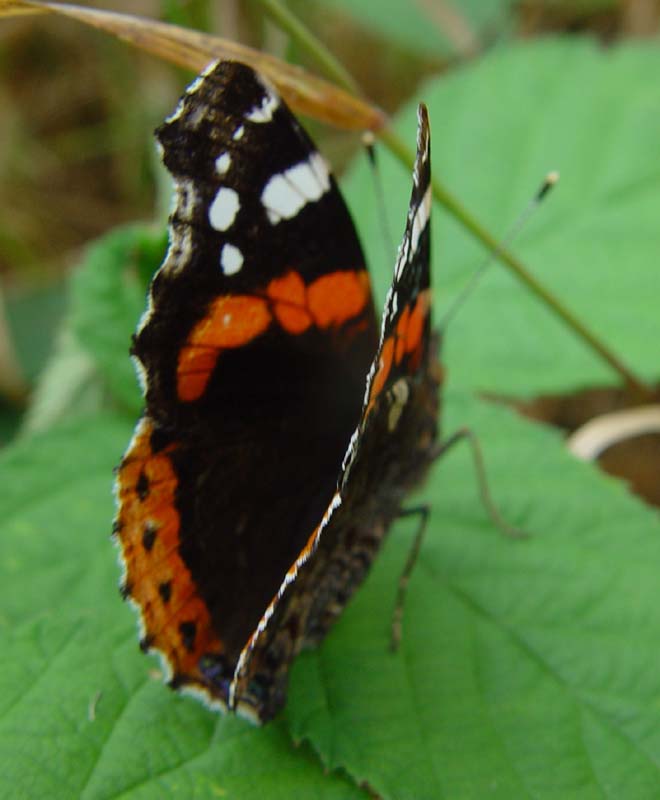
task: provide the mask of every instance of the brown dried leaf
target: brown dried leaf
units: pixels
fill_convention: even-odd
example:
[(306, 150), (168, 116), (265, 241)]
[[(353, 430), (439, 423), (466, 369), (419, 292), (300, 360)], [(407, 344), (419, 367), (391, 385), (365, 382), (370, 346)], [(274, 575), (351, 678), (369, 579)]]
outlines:
[(299, 67), (287, 63), (275, 57), (226, 39), (154, 20), (63, 3), (43, 2), (39, 0), (0, 0), (0, 17), (31, 13), (58, 13), (104, 31), (172, 63), (199, 72), (212, 60), (224, 58), (245, 62), (267, 77), (276, 87), (294, 111), (316, 118), (336, 127), (351, 130), (380, 130), (386, 122), (386, 115), (380, 109)]

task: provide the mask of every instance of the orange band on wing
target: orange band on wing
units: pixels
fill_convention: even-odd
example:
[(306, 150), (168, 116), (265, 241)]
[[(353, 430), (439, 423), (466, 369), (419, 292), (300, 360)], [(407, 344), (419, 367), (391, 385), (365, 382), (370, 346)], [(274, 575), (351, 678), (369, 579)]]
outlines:
[(207, 316), (196, 325), (188, 339), (189, 344), (210, 346), (217, 349), (240, 347), (247, 343), (263, 332), (270, 322), (271, 317), (266, 302), (259, 297), (236, 295), (238, 296), (221, 296), (214, 301)]
[(407, 373), (411, 375), (418, 369), (423, 354), (424, 332), (430, 308), (430, 290), (426, 289), (418, 294), (414, 306), (406, 306), (400, 315), (395, 328), (385, 340), (382, 346), (377, 372), (372, 380), (366, 414), (369, 414), (377, 398), (387, 383), (393, 364), (399, 365), (408, 356), (405, 368)]
[(194, 327), (179, 354), (177, 366), (177, 396), (183, 402), (191, 402), (200, 398), (203, 394), (222, 350), (240, 347), (252, 341), (266, 331), (274, 319), (281, 328), (292, 335), (302, 334), (312, 326), (323, 329), (339, 327), (360, 314), (367, 308), (370, 298), (369, 276), (365, 270), (339, 271), (322, 276), (307, 286), (299, 272), (291, 270), (282, 276), (272, 279), (266, 288), (264, 296), (230, 295), (219, 297), (211, 304), (208, 314)]
[(406, 351), (407, 339), (406, 337), (408, 324), (410, 319), (410, 307), (406, 306), (403, 311), (396, 326), (396, 343), (395, 360), (397, 364), (400, 363)]
[(389, 337), (383, 343), (378, 364), (378, 369), (373, 379), (371, 386), (368, 410), (369, 411), (375, 399), (382, 390), (386, 382), (390, 372), (394, 357), (395, 343), (394, 337)]
[(334, 325), (341, 325), (361, 313), (368, 304), (370, 297), (370, 287), (368, 275), (365, 270), (359, 271), (344, 271), (332, 273), (319, 278), (308, 287), (307, 294), (307, 301), (310, 312), (319, 328), (327, 328)]
[[(214, 632), (208, 608), (198, 594), (190, 572), (179, 555), (180, 517), (175, 505), (175, 495), (178, 481), (169, 455), (177, 448), (172, 444), (157, 454), (152, 451), (150, 441), (153, 428), (151, 422), (143, 420), (123, 461), (118, 474), (118, 494), (119, 498), (118, 531), (125, 571), (125, 591), (140, 608), (144, 630), (146, 647), (157, 649), (163, 653), (175, 676), (183, 676), (203, 683), (204, 677), (198, 669), (198, 661), (205, 654), (223, 652), (222, 644)], [(182, 631), (192, 629), (194, 633), (185, 637)]]
[(280, 278), (273, 279), (269, 284), (266, 291), (267, 296), (273, 301), (273, 313), (282, 328), (292, 334), (296, 335), (305, 331), (312, 323), (306, 300), (306, 287), (302, 278), (299, 273), (291, 271)]
[(428, 317), (431, 303), (430, 290), (426, 289), (419, 294), (414, 307), (410, 315), (406, 333), (406, 352), (410, 353), (419, 351), (423, 341), (425, 323)]
[(198, 399), (203, 393), (222, 349), (243, 346), (264, 332), (271, 322), (271, 314), (265, 300), (257, 297), (237, 295), (239, 296), (221, 296), (212, 303), (208, 313), (193, 329), (179, 354), (177, 366), (177, 393), (180, 400), (188, 402)]

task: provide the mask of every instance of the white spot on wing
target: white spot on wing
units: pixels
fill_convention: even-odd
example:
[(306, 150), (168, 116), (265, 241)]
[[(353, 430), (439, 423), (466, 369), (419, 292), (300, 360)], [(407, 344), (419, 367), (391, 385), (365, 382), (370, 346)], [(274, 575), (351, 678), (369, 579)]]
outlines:
[(324, 192), (328, 190), (330, 186), (330, 171), (326, 162), (319, 152), (314, 152), (310, 157), (309, 162), (316, 175), (319, 182), (323, 188)]
[(358, 427), (353, 432), (346, 451), (342, 461), (342, 472), (345, 472), (356, 451), (360, 432)]
[(398, 252), (394, 274), (397, 281), (401, 279), (405, 267), (408, 262), (410, 243), (409, 237), (406, 235), (403, 240)]
[(213, 696), (207, 688), (190, 684), (181, 686), (178, 690), (180, 694), (193, 697), (212, 711), (218, 711), (221, 713), (227, 713), (228, 709), (226, 704), (221, 698)]
[(254, 107), (247, 115), (247, 120), (257, 123), (262, 123), (270, 121), (279, 104), (279, 99), (270, 90), (266, 89), (260, 106)]
[(166, 124), (175, 121), (180, 117), (184, 110), (185, 104), (185, 96), (179, 100), (176, 108), (170, 115), (166, 117), (164, 121)]
[(224, 175), (228, 170), (231, 164), (231, 157), (229, 153), (224, 153), (216, 158), (215, 165), (215, 170), (218, 175)]
[(189, 221), (193, 218), (197, 203), (198, 195), (195, 187), (192, 181), (187, 179), (180, 178), (175, 180), (173, 197), (172, 212), (176, 212), (177, 217), (182, 220)]
[(146, 396), (147, 387), (148, 383), (146, 370), (142, 363), (136, 356), (131, 356), (136, 374), (143, 396)]
[(284, 219), (292, 218), (302, 208), (306, 201), (293, 188), (287, 181), (283, 174), (279, 174), (272, 177), (262, 192), (261, 201), (266, 210), (270, 223), (275, 224)]
[(206, 70), (197, 76), (186, 89), (186, 95), (191, 95), (196, 93), (199, 89), (208, 73)]
[[(136, 332), (136, 336), (139, 336), (142, 331), (146, 326), (148, 324), (153, 313), (153, 302), (150, 290), (147, 299), (147, 305), (139, 320)], [(163, 265), (160, 270), (164, 269), (172, 249), (172, 244), (170, 243), (167, 256)]]
[(324, 172), (317, 169), (317, 163), (323, 163), (318, 153), (314, 153), (310, 158), (308, 162), (303, 162), (288, 170), (286, 174), (288, 179), (307, 200), (318, 200), (329, 188), (329, 178), (327, 168)]
[(236, 274), (242, 268), (243, 262), (243, 256), (240, 250), (230, 243), (225, 243), (221, 252), (220, 263), (223, 274), (228, 275)]
[(410, 390), (408, 383), (405, 378), (401, 378), (390, 388), (391, 398), (391, 404), (388, 414), (388, 430), (393, 431), (397, 426), (404, 408), (409, 398)]
[(417, 208), (413, 217), (412, 232), (412, 239), (411, 244), (413, 254), (416, 252), (420, 236), (429, 220), (431, 205), (431, 189), (429, 185), (425, 193), (421, 203)]
[(180, 100), (174, 112), (165, 119), (165, 123), (170, 123), (178, 119), (184, 111), (186, 98), (196, 93), (202, 85), (205, 79), (217, 66), (220, 61), (214, 60), (195, 78), (187, 88), (185, 94)]
[(238, 141), (242, 138), (244, 134), (244, 130), (245, 130), (243, 125), (240, 125), (235, 131), (232, 137), (234, 141)]
[(172, 239), (172, 259), (168, 260), (167, 271), (174, 273), (179, 272), (189, 263), (193, 249), (192, 240), (192, 231), (187, 227), (176, 240)]
[(282, 172), (271, 177), (262, 192), (261, 201), (267, 212), (268, 218), (273, 225), (284, 219), (291, 219), (309, 202), (315, 202), (330, 189), (330, 180), (328, 168), (321, 156), (315, 151), (308, 160), (295, 165)]
[(211, 226), (218, 231), (226, 231), (233, 223), (240, 206), (238, 195), (234, 190), (228, 187), (221, 187), (218, 191), (209, 209), (208, 215)]
[(391, 294), (391, 300), (390, 315), (392, 319), (396, 316), (398, 309), (398, 294), (395, 290)]
[(257, 711), (250, 705), (239, 700), (238, 704), (234, 710), (237, 715), (253, 725), (260, 726), (262, 722), (258, 715)]

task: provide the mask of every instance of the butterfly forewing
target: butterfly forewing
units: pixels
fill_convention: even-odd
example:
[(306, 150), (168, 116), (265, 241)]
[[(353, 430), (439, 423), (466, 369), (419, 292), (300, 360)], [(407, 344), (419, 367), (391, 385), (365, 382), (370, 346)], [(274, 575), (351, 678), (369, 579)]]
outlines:
[(245, 65), (221, 61), (198, 78), (157, 134), (175, 189), (168, 256), (152, 282), (149, 305), (134, 339), (133, 353), (145, 384), (146, 410), (121, 465), (118, 480), (119, 509), (116, 523), (126, 571), (123, 590), (140, 608), (144, 648), (161, 652), (173, 684), (196, 688), (224, 705), (238, 657), (266, 608), (333, 496), (346, 444), (359, 419), (365, 375), (377, 343), (377, 328), (363, 255), (346, 207), (324, 160), (274, 90)]

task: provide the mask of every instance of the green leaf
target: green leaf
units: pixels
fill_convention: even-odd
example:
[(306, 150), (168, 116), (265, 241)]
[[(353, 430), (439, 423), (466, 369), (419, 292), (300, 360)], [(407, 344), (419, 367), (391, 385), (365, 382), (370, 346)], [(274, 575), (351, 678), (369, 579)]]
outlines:
[(64, 324), (56, 336), (52, 354), (37, 382), (21, 428), (21, 433), (29, 434), (48, 429), (54, 425), (68, 419), (75, 419), (81, 415), (101, 411), (108, 403), (107, 393), (96, 366), (92, 358), (73, 335), (68, 325)]
[(51, 613), (47, 618), (22, 626), (10, 636), (0, 637), (4, 656), (1, 683), (0, 716), (0, 785), (3, 797), (95, 798), (238, 797), (242, 798), (308, 796), (331, 799), (364, 796), (339, 776), (325, 776), (314, 756), (303, 748), (294, 749), (281, 722), (263, 730), (254, 730), (238, 719), (220, 719), (192, 701), (166, 694), (163, 685), (147, 676), (144, 657), (137, 650), (132, 626), (123, 625), (108, 629), (99, 620), (68, 617), (64, 624)]
[(23, 287), (7, 293), (6, 302), (7, 319), (21, 367), (29, 381), (33, 381), (41, 370), (52, 350), (53, 335), (59, 325), (65, 310), (67, 299), (66, 282), (62, 279), (48, 285)]
[(528, 541), (508, 540), (493, 526), (480, 502), (467, 444), (442, 458), (417, 500), (429, 502), (432, 512), (420, 558), (411, 580), (405, 609), (403, 641), (397, 654), (389, 652), (389, 630), (397, 583), (416, 527), (412, 519), (396, 525), (366, 584), (321, 648), (300, 658), (294, 669), (288, 716), (294, 738), (309, 738), (328, 767), (343, 767), (358, 781), (366, 781), (383, 798), (625, 797), (655, 797), (660, 791), (660, 672), (649, 667), (660, 659), (660, 619), (657, 613), (657, 566), (660, 561), (660, 525), (656, 514), (628, 495), (622, 485), (577, 462), (558, 445), (558, 436), (518, 419), (508, 411), (456, 395), (449, 406), (449, 431), (466, 423), (481, 435), (491, 488), (505, 519), (532, 534)]
[[(660, 794), (660, 691), (657, 581), (660, 545), (658, 517), (616, 483), (565, 454), (558, 436), (456, 390), (455, 385), (527, 392), (603, 379), (608, 373), (501, 270), (494, 268), (452, 326), (447, 351), (450, 379), (446, 431), (468, 423), (481, 436), (493, 495), (507, 521), (533, 534), (527, 542), (501, 538), (480, 504), (468, 451), (457, 449), (437, 464), (426, 487), (413, 500), (432, 505), (428, 531), (407, 599), (402, 646), (396, 655), (387, 646), (397, 581), (415, 530), (413, 519), (396, 525), (370, 577), (321, 648), (297, 660), (285, 717), (262, 730), (211, 713), (189, 698), (176, 696), (151, 676), (156, 662), (138, 653), (133, 612), (117, 595), (119, 571), (109, 533), (112, 515), (111, 471), (127, 444), (133, 420), (95, 414), (14, 444), (0, 454), (3, 488), (0, 498), (0, 796), (21, 797), (352, 797), (363, 782), (384, 798), (653, 797)], [(649, 80), (660, 56), (641, 46), (603, 53), (589, 45), (551, 42), (497, 53), (424, 91), (432, 106), (435, 169), (491, 226), (506, 225), (549, 167), (563, 168), (564, 182), (521, 239), (521, 252), (596, 325), (603, 325), (635, 366), (652, 375), (657, 369), (657, 283), (650, 251), (657, 250), (658, 94)], [(122, 231), (104, 243), (77, 279), (75, 331), (116, 395), (133, 408), (141, 404), (126, 351), (129, 335), (143, 307), (145, 272), (158, 261), (158, 236), (142, 251), (139, 236)], [(478, 259), (476, 245), (443, 217), (435, 222), (437, 294), (442, 308), (458, 292)], [(388, 163), (385, 179), (395, 220), (403, 220), (411, 179)], [(370, 215), (376, 204), (351, 183), (373, 256), (382, 237)], [(380, 258), (375, 272), (381, 289), (391, 276), (391, 259)], [(402, 135), (413, 137), (412, 115), (402, 123)], [(295, 750), (288, 735), (312, 744)], [(349, 774), (324, 773), (321, 763)]]
[(90, 246), (81, 264), (73, 274), (70, 285), (71, 313), (64, 321), (53, 345), (52, 329), (50, 345), (53, 351), (40, 376), (22, 428), (23, 434), (44, 430), (57, 423), (91, 413), (115, 409), (118, 404), (137, 413), (143, 404), (134, 369), (128, 356), (131, 337), (144, 310), (147, 288), (151, 277), (163, 258), (166, 241), (165, 231), (142, 225), (133, 225), (118, 229), (102, 237)]
[(118, 229), (97, 241), (88, 251), (84, 262), (74, 277), (72, 323), (75, 336), (92, 357), (111, 391), (126, 408), (137, 411), (142, 407), (142, 398), (128, 353), (131, 337), (144, 310), (147, 287), (151, 276), (163, 259), (166, 247), (166, 233), (161, 229), (138, 225)]
[[(657, 661), (660, 621), (655, 611), (660, 538), (657, 516), (627, 494), (622, 485), (579, 463), (558, 447), (558, 437), (495, 407), (457, 396), (450, 401), (448, 430), (469, 423), (481, 437), (493, 492), (506, 519), (532, 533), (530, 541), (511, 541), (498, 534), (480, 504), (468, 451), (456, 450), (438, 464), (427, 487), (417, 497), (433, 506), (429, 530), (408, 594), (401, 650), (393, 656), (387, 646), (397, 580), (415, 527), (409, 522), (396, 525), (371, 576), (320, 650), (300, 658), (294, 670), (286, 718), (294, 739), (309, 738), (328, 767), (344, 767), (356, 783), (366, 782), (385, 798), (520, 796), (589, 797), (607, 789), (612, 797), (648, 797), (660, 791), (660, 705), (660, 674), (647, 666)], [(0, 576), (4, 598), (0, 634), (0, 792), (3, 796), (116, 797), (207, 796), (220, 789), (241, 796), (351, 796), (349, 785), (338, 775), (325, 775), (306, 750), (292, 750), (282, 721), (258, 731), (237, 720), (220, 719), (188, 697), (176, 697), (151, 675), (155, 661), (138, 653), (134, 615), (117, 595), (118, 569), (108, 534), (112, 510), (109, 473), (131, 432), (124, 420), (97, 416), (11, 446), (1, 459), (4, 489), (0, 504)]]
[(0, 400), (0, 448), (12, 439), (20, 425), (21, 419), (21, 411)]
[(130, 425), (117, 418), (97, 416), (12, 445), (2, 456), (3, 491), (1, 499), (0, 578), (4, 593), (0, 622), (0, 797), (98, 798), (229, 797), (260, 798), (320, 797), (330, 800), (365, 796), (340, 775), (327, 775), (309, 749), (293, 747), (282, 720), (260, 731), (237, 719), (220, 718), (191, 699), (172, 694), (153, 673), (155, 662), (139, 653), (134, 615), (118, 593), (119, 567), (109, 535), (112, 516), (111, 471), (130, 435)]
[[(433, 172), (489, 230), (502, 237), (551, 169), (559, 169), (562, 179), (513, 246), (531, 271), (611, 347), (648, 381), (656, 378), (658, 370), (660, 271), (656, 268), (660, 246), (660, 147), (660, 94), (650, 77), (660, 71), (660, 52), (655, 45), (633, 45), (605, 50), (585, 41), (553, 40), (500, 50), (421, 89), (419, 95), (430, 107)], [(616, 376), (500, 264), (493, 264), (477, 289), (452, 321), (446, 337), (444, 357), (453, 381), (469, 387), (526, 396), (618, 380)], [(436, 203), (433, 215), (435, 314), (438, 321), (484, 258), (482, 247)], [(390, 280), (393, 258), (383, 247), (382, 224), (365, 163), (351, 175), (346, 188), (382, 296)], [(383, 152), (383, 182), (394, 238), (398, 240), (410, 192), (410, 176)], [(415, 112), (410, 107), (397, 130), (405, 142), (415, 142)]]
[(0, 460), (3, 483), (1, 499), (0, 579), (3, 590), (0, 625), (16, 625), (44, 613), (77, 611), (96, 615), (117, 612), (115, 586), (118, 576), (114, 549), (110, 539), (110, 527), (113, 515), (112, 470), (118, 464), (130, 435), (131, 425), (124, 420), (99, 415), (81, 419), (55, 429), (49, 434), (19, 441), (4, 451)]

